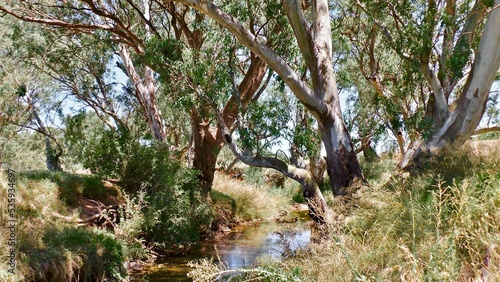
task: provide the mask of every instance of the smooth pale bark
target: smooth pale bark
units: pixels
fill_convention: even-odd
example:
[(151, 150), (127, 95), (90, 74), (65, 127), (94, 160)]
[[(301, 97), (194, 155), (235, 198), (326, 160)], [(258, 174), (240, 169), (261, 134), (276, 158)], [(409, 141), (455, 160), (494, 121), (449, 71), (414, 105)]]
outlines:
[(136, 96), (143, 110), (151, 132), (156, 140), (163, 142), (165, 139), (165, 130), (161, 116), (157, 107), (156, 96), (157, 87), (156, 87), (153, 70), (145, 65), (144, 70), (144, 75), (142, 79), (138, 74), (131, 59), (130, 53), (125, 45), (120, 43), (119, 46), (119, 54), (122, 59), (128, 76), (133, 83), (136, 92)]
[(231, 32), (239, 41), (258, 56), (281, 77), (294, 94), (305, 106), (317, 120), (327, 156), (326, 160), (333, 191), (337, 195), (345, 193), (345, 188), (358, 179), (364, 179), (359, 164), (354, 148), (342, 117), (331, 56), (332, 55), (330, 23), (328, 1), (324, 0), (312, 1), (312, 31), (306, 23), (298, 1), (288, 0), (284, 6), (290, 23), (294, 31), (300, 50), (311, 75), (314, 89), (309, 88), (283, 59), (261, 42), (242, 24), (234, 17), (222, 11), (215, 5), (209, 1), (187, 0), (174, 1), (185, 4), (207, 15)]
[[(500, 9), (494, 9), (488, 16), (475, 58), (465, 86), (456, 102), (456, 107), (446, 120), (444, 124), (436, 133), (433, 139), (428, 142), (419, 142), (405, 154), (399, 165), (400, 168), (407, 168), (410, 163), (422, 153), (437, 153), (447, 144), (451, 144), (455, 146), (461, 146), (472, 136), (482, 117), (486, 108), (486, 104), (490, 90), (500, 66), (500, 28)], [(496, 0), (494, 6), (500, 6), (500, 0)]]

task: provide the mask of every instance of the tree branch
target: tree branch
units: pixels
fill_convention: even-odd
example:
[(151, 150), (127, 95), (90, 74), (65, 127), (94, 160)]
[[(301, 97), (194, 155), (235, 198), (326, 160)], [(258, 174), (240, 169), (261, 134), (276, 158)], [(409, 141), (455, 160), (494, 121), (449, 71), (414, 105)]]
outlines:
[(317, 64), (314, 52), (311, 32), (303, 15), (300, 1), (296, 0), (285, 0), (284, 3), (284, 9), (286, 13), (293, 30), (305, 62), (313, 80), (318, 82), (319, 80), (317, 69)]
[(233, 153), (239, 160), (248, 165), (256, 167), (262, 167), (275, 169), (290, 178), (296, 181), (302, 185), (305, 185), (305, 179), (307, 176), (311, 177), (309, 171), (287, 164), (283, 161), (276, 158), (266, 157), (257, 157), (245, 155), (239, 148), (231, 137), (231, 133), (225, 124), (221, 116), (218, 114), (218, 125), (222, 133), (225, 142), (230, 148)]
[(258, 56), (283, 78), (286, 84), (302, 103), (320, 113), (326, 113), (328, 109), (324, 103), (316, 98), (314, 94), (308, 86), (300, 80), (298, 76), (286, 62), (268, 47), (257, 40), (257, 37), (252, 34), (249, 30), (234, 17), (222, 11), (215, 5), (212, 2), (196, 0), (178, 0), (177, 2), (190, 6), (207, 15), (227, 29), (244, 45), (252, 51)]
[(484, 134), (492, 132), (500, 132), (500, 126), (495, 126), (493, 127), (484, 128), (476, 129), (472, 134), (472, 136)]

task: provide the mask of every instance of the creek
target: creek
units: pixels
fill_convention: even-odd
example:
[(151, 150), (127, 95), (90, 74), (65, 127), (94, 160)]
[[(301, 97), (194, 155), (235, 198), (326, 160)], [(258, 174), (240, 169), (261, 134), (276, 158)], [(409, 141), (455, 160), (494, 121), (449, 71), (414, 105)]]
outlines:
[(149, 281), (153, 282), (166, 281), (192, 281), (186, 274), (192, 270), (188, 265), (189, 261), (206, 258), (217, 261), (218, 256), (227, 269), (234, 269), (246, 267), (251, 267), (259, 257), (266, 256), (277, 260), (281, 259), (283, 254), (303, 249), (310, 243), (311, 233), (308, 223), (309, 219), (307, 212), (293, 212), (286, 216), (285, 221), (293, 221), (293, 223), (278, 222), (274, 220), (265, 220), (249, 224), (244, 224), (233, 229), (227, 234), (221, 238), (215, 240), (200, 242), (193, 246), (189, 252), (183, 256), (160, 258), (154, 266), (148, 268), (139, 274), (133, 275), (132, 281)]

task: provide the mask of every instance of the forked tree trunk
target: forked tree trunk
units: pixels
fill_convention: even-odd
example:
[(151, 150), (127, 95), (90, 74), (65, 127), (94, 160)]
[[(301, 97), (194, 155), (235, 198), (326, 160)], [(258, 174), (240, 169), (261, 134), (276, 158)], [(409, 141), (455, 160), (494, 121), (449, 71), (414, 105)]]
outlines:
[[(489, 14), (477, 51), (475, 55), (475, 59), (463, 90), (457, 100), (455, 109), (448, 117), (442, 126), (436, 132), (433, 138), (428, 142), (418, 142), (414, 147), (409, 149), (399, 164), (399, 168), (406, 169), (422, 154), (436, 154), (446, 145), (461, 146), (472, 136), (482, 117), (486, 108), (486, 104), (490, 90), (500, 66), (500, 9), (496, 8)], [(500, 6), (500, 0), (496, 0), (494, 7)]]
[(340, 109), (340, 103), (337, 91), (332, 59), (332, 53), (330, 19), (328, 0), (317, 0), (311, 1), (312, 11), (311, 24), (306, 20), (299, 0), (290, 0), (284, 1), (284, 8), (300, 49), (303, 59), (311, 76), (312, 90), (284, 60), (262, 42), (234, 17), (222, 11), (211, 1), (189, 0), (175, 0), (179, 2), (188, 5), (207, 15), (231, 32), (237, 39), (265, 62), (280, 76), (295, 95), (313, 115), (318, 122), (323, 141), (327, 152), (327, 159), (328, 173), (330, 177), (333, 191), (337, 194), (345, 194), (345, 188), (357, 179), (364, 179), (349, 134), (346, 129)]

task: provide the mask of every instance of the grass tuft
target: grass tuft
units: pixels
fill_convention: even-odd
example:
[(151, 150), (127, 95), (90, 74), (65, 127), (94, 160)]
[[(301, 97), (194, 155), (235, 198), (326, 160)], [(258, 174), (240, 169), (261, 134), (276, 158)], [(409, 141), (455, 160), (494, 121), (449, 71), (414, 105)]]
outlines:
[[(88, 184), (97, 182), (66, 173), (31, 172), (26, 174), (16, 175), (16, 202), (17, 230), (16, 234), (17, 264), (17, 271), (15, 275), (8, 273), (7, 264), (0, 264), (0, 281), (118, 281), (126, 278), (127, 274), (123, 264), (127, 258), (123, 251), (123, 243), (115, 238), (113, 234), (102, 230), (77, 227), (78, 209), (68, 206), (73, 196), (82, 194)], [(2, 173), (0, 177), (0, 206), (7, 207), (7, 177)], [(2, 222), (0, 228), (1, 234), (8, 234), (7, 225), (5, 221), (8, 217), (6, 209), (0, 209), (0, 216)], [(7, 246), (6, 236), (0, 236), (0, 245)], [(8, 248), (1, 248), (0, 256), (6, 257)]]

